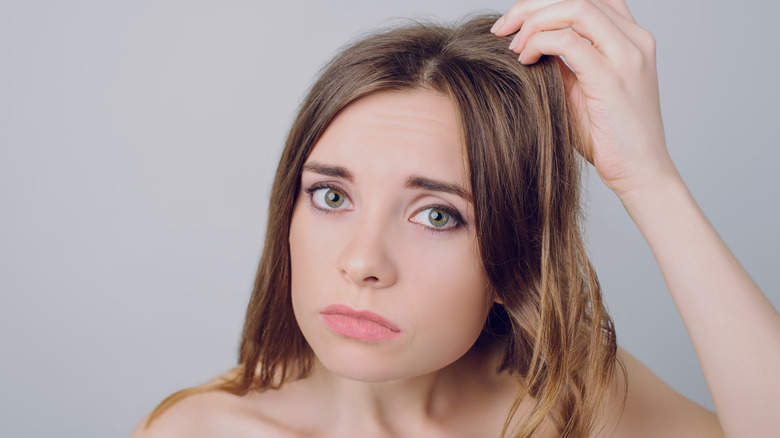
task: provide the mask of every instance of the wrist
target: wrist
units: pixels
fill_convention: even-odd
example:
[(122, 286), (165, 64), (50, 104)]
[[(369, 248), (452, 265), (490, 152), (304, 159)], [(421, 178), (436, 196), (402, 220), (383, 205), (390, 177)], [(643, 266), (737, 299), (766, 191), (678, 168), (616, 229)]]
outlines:
[(669, 201), (683, 193), (687, 194), (688, 190), (676, 168), (672, 165), (669, 169), (643, 181), (620, 193), (616, 192), (625, 209), (633, 216), (635, 212), (641, 212), (644, 207), (649, 207), (655, 210), (663, 210), (664, 207), (670, 205)]

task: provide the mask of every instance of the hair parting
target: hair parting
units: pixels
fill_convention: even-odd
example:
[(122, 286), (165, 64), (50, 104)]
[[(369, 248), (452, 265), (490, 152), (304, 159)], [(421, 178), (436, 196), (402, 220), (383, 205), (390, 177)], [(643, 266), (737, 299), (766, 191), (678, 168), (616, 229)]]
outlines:
[[(493, 304), (483, 335), (502, 343), (505, 355), (499, 371), (511, 372), (523, 385), (504, 421), (502, 436), (529, 438), (541, 430), (543, 422), (550, 419), (563, 437), (582, 437), (592, 433), (617, 370), (617, 348), (614, 327), (602, 301), (599, 281), (587, 256), (581, 227), (580, 184), (582, 160), (577, 153), (583, 143), (567, 102), (562, 74), (557, 59), (545, 56), (532, 66), (521, 65), (507, 48), (511, 36), (497, 37), (488, 32), (498, 15), (476, 16), (452, 27), (417, 22), (369, 36), (349, 45), (328, 63), (302, 103), (290, 131), (273, 183), (266, 238), (241, 337), (237, 367), (209, 383), (177, 392), (163, 401), (151, 414), (147, 425), (178, 400), (199, 392), (219, 390), (238, 395), (276, 389), (288, 382), (307, 377), (312, 367), (313, 354), (296, 323), (291, 304), (289, 230), (304, 163), (317, 140), (340, 111), (359, 98), (381, 91), (402, 92), (423, 89), (446, 93), (458, 108), (473, 197), (476, 229), (482, 263), (499, 304)], [(530, 400), (532, 409), (521, 416), (516, 415), (521, 403)]]

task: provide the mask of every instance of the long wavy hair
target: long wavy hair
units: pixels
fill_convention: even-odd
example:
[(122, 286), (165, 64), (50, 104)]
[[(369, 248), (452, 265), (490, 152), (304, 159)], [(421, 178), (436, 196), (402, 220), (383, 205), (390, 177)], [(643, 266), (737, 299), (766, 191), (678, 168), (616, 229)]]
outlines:
[[(504, 357), (499, 371), (510, 371), (524, 386), (508, 413), (501, 436), (531, 437), (548, 417), (564, 437), (582, 437), (592, 432), (615, 376), (617, 347), (613, 324), (604, 307), (597, 277), (586, 255), (581, 227), (580, 176), (583, 161), (576, 152), (583, 142), (568, 106), (560, 67), (554, 58), (545, 56), (532, 66), (521, 65), (507, 47), (511, 37), (496, 37), (488, 31), (499, 16), (485, 15), (472, 18), (453, 28), (417, 22), (369, 36), (348, 46), (327, 64), (300, 107), (289, 134), (273, 183), (265, 243), (241, 338), (237, 368), (207, 384), (179, 391), (161, 402), (150, 415), (147, 425), (172, 404), (191, 394), (216, 389), (239, 395), (282, 387), (287, 382), (308, 377), (314, 356), (295, 320), (291, 300), (289, 230), (304, 163), (317, 140), (340, 111), (359, 98), (382, 91), (428, 89), (449, 95), (458, 109), (468, 162), (481, 260), (491, 287), (502, 304), (493, 304), (483, 333), (504, 345)], [(532, 408), (520, 418), (514, 418), (522, 401), (530, 400)], [(510, 425), (518, 419), (519, 429), (510, 431)]]

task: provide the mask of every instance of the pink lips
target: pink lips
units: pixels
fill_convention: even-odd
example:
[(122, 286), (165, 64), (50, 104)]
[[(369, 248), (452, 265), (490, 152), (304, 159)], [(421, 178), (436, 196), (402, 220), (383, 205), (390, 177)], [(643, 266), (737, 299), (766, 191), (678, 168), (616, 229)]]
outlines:
[(333, 331), (344, 336), (364, 341), (378, 341), (391, 339), (400, 335), (400, 329), (392, 323), (379, 315), (369, 311), (359, 311), (344, 305), (339, 304), (328, 306), (320, 315), (323, 320)]

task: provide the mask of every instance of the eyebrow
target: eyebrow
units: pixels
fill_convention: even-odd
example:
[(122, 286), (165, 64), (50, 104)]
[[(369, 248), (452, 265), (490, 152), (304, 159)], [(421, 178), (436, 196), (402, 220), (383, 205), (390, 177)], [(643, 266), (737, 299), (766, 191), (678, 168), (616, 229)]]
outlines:
[(351, 172), (345, 168), (340, 166), (332, 166), (319, 163), (315, 162), (305, 163), (303, 167), (304, 171), (309, 171), (326, 176), (336, 177), (347, 180), (349, 182), (353, 182), (354, 178)]
[(406, 187), (412, 189), (421, 189), (433, 191), (437, 191), (452, 194), (460, 197), (467, 201), (471, 202), (472, 200), (471, 194), (459, 185), (430, 179), (418, 176), (411, 176), (406, 183)]
[[(472, 198), (471, 193), (459, 185), (437, 180), (427, 178), (420, 176), (410, 176), (405, 185), (406, 188), (413, 189), (420, 189), (432, 191), (442, 192), (458, 196), (467, 201), (471, 202)], [(304, 170), (327, 176), (340, 178), (350, 182), (354, 181), (353, 175), (346, 167), (328, 165), (316, 162), (309, 162), (304, 164)]]

